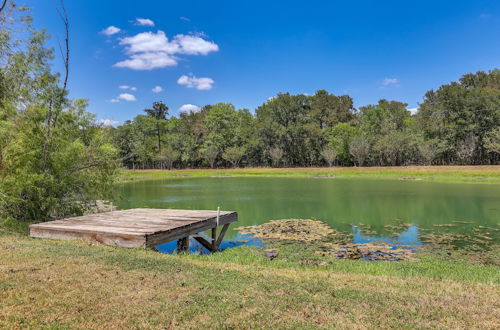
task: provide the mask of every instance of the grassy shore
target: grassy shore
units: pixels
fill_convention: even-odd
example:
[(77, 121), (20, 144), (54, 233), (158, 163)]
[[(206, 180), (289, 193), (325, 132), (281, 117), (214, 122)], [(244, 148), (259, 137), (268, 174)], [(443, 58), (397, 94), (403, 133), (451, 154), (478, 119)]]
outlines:
[[(273, 260), (266, 258), (262, 248), (240, 247), (209, 255), (168, 255), (149, 250), (115, 248), (82, 240), (64, 241), (33, 239), (26, 236), (27, 225), (12, 220), (0, 222), (0, 328), (111, 328), (201, 328), (289, 328), (497, 328), (500, 317), (500, 273), (496, 265), (467, 261), (459, 257), (453, 258), (446, 254), (422, 254), (414, 261), (397, 262), (340, 260), (316, 255), (301, 245), (287, 244), (279, 247), (279, 255)], [(181, 177), (240, 176), (355, 177), (389, 179), (417, 179), (448, 182), (477, 182), (500, 183), (500, 166), (480, 167), (333, 168), (329, 169), (261, 169), (150, 171), (123, 171), (123, 180), (136, 180)]]
[(310, 266), (300, 262), (301, 255), (289, 258), (293, 245), (272, 261), (263, 256), (262, 250), (244, 246), (205, 256), (181, 255), (166, 255), (153, 251), (107, 247), (84, 241), (60, 241), (32, 239), (0, 229), (0, 328), (198, 328), (201, 324), (208, 328), (394, 328), (496, 328), (500, 315), (500, 275), (496, 266), (446, 261), (430, 257), (414, 262), (389, 262), (333, 261), (323, 266)]
[(367, 178), (401, 180), (417, 180), (441, 182), (484, 183), (500, 183), (500, 165), (496, 166), (417, 166), (395, 167), (344, 167), (322, 168), (252, 168), (230, 169), (203, 169), (165, 170), (123, 170), (121, 174), (121, 180), (142, 180), (185, 177), (253, 176), (276, 177), (327, 177), (350, 178)]

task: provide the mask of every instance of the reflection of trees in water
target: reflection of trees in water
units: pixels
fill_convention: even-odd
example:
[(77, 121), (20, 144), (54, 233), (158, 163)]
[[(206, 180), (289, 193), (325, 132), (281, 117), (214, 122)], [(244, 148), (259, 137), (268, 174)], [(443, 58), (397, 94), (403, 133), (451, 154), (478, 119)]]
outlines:
[[(440, 228), (459, 233), (464, 233), (479, 225), (494, 227), (500, 219), (498, 209), (498, 188), (493, 185), (455, 184), (362, 179), (322, 178), (251, 178), (229, 177), (227, 178), (178, 178), (163, 180), (128, 183), (117, 187), (117, 195), (123, 198), (115, 203), (121, 208), (146, 207), (192, 209), (216, 209), (218, 205), (225, 210), (237, 210), (239, 217), (238, 226), (258, 225), (271, 220), (296, 218), (307, 219), (313, 218), (328, 223), (332, 228), (342, 231), (351, 231), (351, 224), (363, 223), (371, 225), (371, 230), (382, 236), (391, 236), (392, 232), (401, 233), (407, 229), (386, 228), (386, 226), (402, 223), (411, 223), (417, 225), (421, 231), (428, 229), (437, 230), (435, 224), (449, 224), (455, 221), (469, 221), (475, 223), (470, 225), (461, 223), (449, 228)], [(233, 233), (228, 233), (228, 238), (234, 237)]]
[(415, 225), (409, 225), (406, 230), (399, 233), (392, 233), (392, 235), (387, 235), (373, 234), (371, 231), (369, 235), (360, 228), (361, 227), (355, 226), (352, 227), (353, 235), (353, 242), (357, 244), (364, 243), (369, 243), (379, 241), (381, 241), (391, 245), (413, 245), (418, 246), (423, 244), (419, 237), (420, 233), (419, 228)]

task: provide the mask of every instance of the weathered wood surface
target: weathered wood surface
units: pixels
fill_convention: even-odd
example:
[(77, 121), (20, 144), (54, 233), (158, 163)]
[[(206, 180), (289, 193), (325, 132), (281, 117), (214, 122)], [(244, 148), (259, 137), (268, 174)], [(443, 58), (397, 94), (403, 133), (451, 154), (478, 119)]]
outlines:
[[(217, 227), (217, 211), (205, 210), (150, 209), (132, 209), (82, 216), (30, 225), (30, 236), (40, 238), (68, 239), (89, 238), (108, 245), (115, 245), (123, 247), (151, 247), (171, 241), (180, 239)], [(237, 220), (237, 213), (233, 211), (220, 211), (219, 225), (227, 225)]]

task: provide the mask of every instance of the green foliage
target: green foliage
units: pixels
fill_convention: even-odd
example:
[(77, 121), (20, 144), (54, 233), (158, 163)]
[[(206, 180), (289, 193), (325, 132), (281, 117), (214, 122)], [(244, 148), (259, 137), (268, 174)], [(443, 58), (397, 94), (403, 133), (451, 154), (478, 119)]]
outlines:
[(170, 170), (173, 166), (173, 163), (179, 158), (180, 154), (180, 153), (173, 149), (172, 147), (168, 146), (168, 147), (163, 149), (160, 154), (159, 158), (162, 163), (162, 166), (165, 167)]
[[(97, 124), (93, 115), (85, 111), (88, 103), (84, 100), (70, 100), (66, 98), (67, 91), (59, 85), (59, 75), (51, 71), (52, 50), (45, 48), (46, 33), (34, 30), (26, 18), (24, 9), (19, 13), (13, 13), (12, 27), (8, 27), (2, 31), (2, 42), (0, 42), (0, 75), (3, 87), (0, 102), (0, 217), (11, 217), (19, 220), (34, 221), (42, 221), (82, 213), (97, 200), (109, 196), (117, 166), (116, 157), (117, 152), (110, 142), (108, 132)], [(15, 33), (15, 27), (25, 24), (23, 33)]]
[(228, 147), (222, 156), (225, 160), (231, 163), (234, 168), (238, 167), (239, 164), (244, 155), (245, 155), (246, 149), (245, 147)]
[(486, 133), (485, 140), (485, 148), (487, 152), (493, 153), (499, 155), (500, 155), (500, 127), (498, 127)]
[(144, 110), (147, 114), (149, 116), (155, 119), (156, 119), (156, 131), (158, 147), (158, 152), (160, 153), (162, 152), (161, 143), (161, 134), (162, 136), (161, 122), (165, 120), (168, 113), (169, 108), (162, 102), (154, 102), (152, 108), (150, 109), (146, 109)]
[(337, 157), (337, 153), (336, 150), (330, 147), (326, 147), (322, 150), (321, 154), (325, 160), (328, 164), (329, 167), (331, 167), (335, 161)]
[(219, 103), (212, 106), (204, 119), (204, 124), (207, 130), (207, 133), (205, 139), (205, 146), (211, 146), (222, 152), (224, 152), (228, 147), (232, 146), (236, 143), (238, 138), (237, 134), (237, 130), (239, 122), (239, 116), (238, 112), (232, 104), (224, 103)]
[(485, 143), (491, 141), (489, 137), (494, 135), (500, 124), (500, 70), (496, 69), (488, 72), (480, 71), (474, 74), (466, 74), (459, 81), (444, 85), (435, 91), (431, 90), (426, 93), (424, 100), (416, 117), (420, 128), (424, 133), (426, 138), (436, 139), (445, 143), (437, 157), (440, 163), (466, 163), (470, 164), (493, 163), (497, 162), (499, 158), (498, 153), (490, 152)]
[(353, 139), (349, 145), (349, 150), (351, 154), (354, 158), (356, 162), (359, 166), (363, 166), (369, 154), (370, 150), (370, 145), (366, 137), (362, 135), (360, 135)]
[[(161, 144), (180, 153), (179, 160), (175, 163), (180, 167), (224, 167), (241, 165), (246, 166), (270, 165), (274, 167), (317, 166), (337, 164), (343, 166), (361, 165), (380, 166), (466, 164), (496, 164), (500, 159), (499, 149), (500, 97), (499, 70), (464, 75), (460, 81), (441, 86), (437, 91), (428, 91), (418, 113), (413, 115), (408, 111), (406, 103), (381, 99), (375, 104), (363, 106), (358, 110), (354, 109), (352, 100), (348, 95), (337, 96), (320, 89), (313, 96), (280, 93), (257, 108), (254, 115), (246, 109), (238, 110), (231, 104), (221, 103), (206, 106), (197, 112), (182, 113), (179, 117), (162, 118), (154, 120), (157, 116), (139, 116), (114, 130), (115, 143), (126, 166), (130, 168), (163, 167), (157, 156)], [(244, 150), (244, 156), (239, 157), (240, 150)]]
[(350, 151), (350, 145), (353, 139), (357, 137), (360, 133), (359, 127), (353, 126), (347, 123), (340, 123), (333, 127), (328, 133), (328, 137), (329, 145), (332, 149), (336, 151), (339, 162), (344, 165), (352, 165), (353, 160)]

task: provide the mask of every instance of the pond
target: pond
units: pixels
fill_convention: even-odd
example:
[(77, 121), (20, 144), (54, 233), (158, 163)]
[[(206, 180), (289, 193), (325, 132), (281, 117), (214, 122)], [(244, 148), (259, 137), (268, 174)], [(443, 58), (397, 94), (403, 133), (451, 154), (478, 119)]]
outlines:
[[(320, 178), (233, 177), (219, 178), (176, 178), (153, 181), (142, 181), (119, 184), (116, 203), (120, 209), (143, 207), (158, 208), (209, 209), (236, 210), (239, 216), (238, 226), (258, 225), (273, 219), (302, 218), (310, 218), (324, 221), (336, 230), (352, 232), (354, 243), (362, 243), (381, 240), (392, 244), (421, 245), (420, 232), (431, 229), (435, 231), (444, 230), (455, 233), (469, 233), (479, 226), (498, 229), (500, 222), (500, 185), (486, 184), (436, 183), (430, 182), (363, 179)], [(231, 229), (226, 235), (224, 246), (247, 244), (260, 244), (255, 239), (248, 242), (235, 231)], [(388, 231), (386, 227), (402, 223), (409, 224), (396, 235)], [(163, 250), (173, 249), (174, 245), (163, 246)]]

